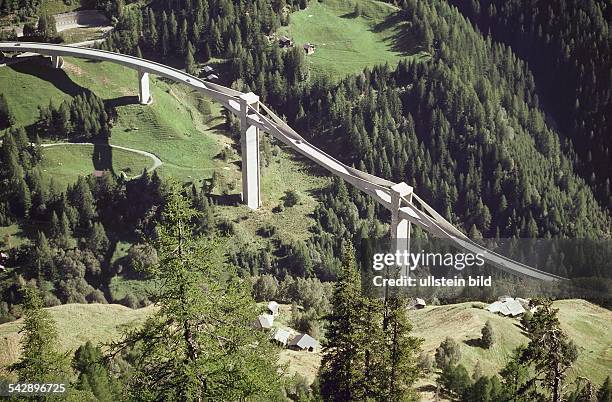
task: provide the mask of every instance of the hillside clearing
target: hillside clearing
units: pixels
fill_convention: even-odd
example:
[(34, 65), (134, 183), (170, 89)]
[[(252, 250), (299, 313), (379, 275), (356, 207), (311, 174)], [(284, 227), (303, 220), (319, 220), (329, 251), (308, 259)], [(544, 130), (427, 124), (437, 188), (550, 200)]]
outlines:
[(414, 41), (402, 34), (403, 22), (396, 16), (398, 9), (388, 4), (370, 0), (359, 0), (360, 16), (354, 15), (356, 1), (326, 0), (322, 2), (310, 2), (306, 9), (292, 13), (289, 26), (280, 29), (278, 34), (290, 36), (300, 49), (305, 43), (315, 44), (316, 50), (314, 54), (307, 56), (312, 71), (316, 74), (328, 75), (334, 78), (341, 78), (349, 74), (359, 73), (363, 68), (386, 63), (395, 64), (401, 59), (407, 57), (425, 58), (429, 55), (420, 52)]

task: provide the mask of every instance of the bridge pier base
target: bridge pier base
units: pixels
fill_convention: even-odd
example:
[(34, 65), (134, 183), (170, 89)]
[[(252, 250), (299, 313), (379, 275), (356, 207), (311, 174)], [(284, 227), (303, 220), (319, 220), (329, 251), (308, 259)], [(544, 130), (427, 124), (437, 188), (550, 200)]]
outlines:
[[(412, 201), (413, 187), (401, 182), (391, 187), (391, 211), (392, 215), (391, 220), (391, 231), (390, 235), (393, 249), (392, 252), (397, 252), (404, 253), (404, 251), (410, 252), (411, 223), (409, 220), (400, 218), (401, 198), (407, 196), (410, 203)], [(401, 267), (401, 275), (410, 275), (406, 267)]]
[(147, 105), (151, 103), (152, 99), (150, 94), (149, 79), (149, 73), (138, 70), (139, 92), (139, 102), (143, 105)]
[(251, 92), (240, 96), (240, 118), (241, 140), (242, 174), (242, 202), (252, 209), (257, 209), (261, 206), (260, 185), (260, 178), (259, 131), (257, 127), (248, 124), (248, 114), (249, 106), (253, 107), (258, 111), (259, 97)]
[(56, 69), (61, 69), (63, 65), (63, 58), (60, 56), (51, 56), (51, 63), (53, 68)]

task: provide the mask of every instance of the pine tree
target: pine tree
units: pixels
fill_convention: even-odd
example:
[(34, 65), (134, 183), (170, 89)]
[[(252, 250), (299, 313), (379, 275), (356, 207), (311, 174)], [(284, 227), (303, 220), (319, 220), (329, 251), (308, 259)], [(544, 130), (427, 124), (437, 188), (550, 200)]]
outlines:
[(410, 336), (412, 327), (406, 315), (407, 305), (405, 298), (397, 296), (392, 296), (386, 300), (386, 314), (384, 319), (383, 332), (386, 338), (385, 346), (382, 351), (386, 355), (384, 369), (377, 374), (381, 377), (381, 382), (386, 384), (383, 395), (385, 400), (392, 401), (404, 401), (416, 398), (416, 396), (412, 386), (418, 378), (420, 372), (417, 361), (423, 339)]
[(104, 362), (102, 353), (99, 347), (95, 346), (89, 341), (76, 350), (72, 363), (72, 366), (78, 374), (78, 380), (76, 384), (76, 388), (84, 391), (90, 391), (98, 401), (105, 402), (113, 402), (120, 399), (120, 391), (116, 380), (112, 378)]
[(11, 126), (15, 123), (15, 119), (13, 115), (10, 110), (4, 94), (0, 94), (0, 130)]
[(349, 245), (344, 247), (342, 270), (335, 287), (331, 303), (332, 311), (328, 317), (328, 323), (326, 337), (327, 341), (324, 345), (320, 374), (320, 380), (321, 394), (325, 400), (346, 401), (364, 399), (366, 392), (364, 388), (365, 382), (365, 353), (364, 342), (369, 323), (365, 322), (365, 307), (361, 292), (361, 280), (355, 264), (354, 249)]
[(556, 402), (560, 401), (562, 396), (561, 392), (566, 373), (577, 357), (577, 350), (574, 344), (561, 329), (559, 320), (557, 316), (558, 310), (552, 307), (552, 302), (548, 299), (536, 299), (531, 302), (538, 307), (530, 321), (530, 328), (528, 335), (530, 341), (526, 348), (522, 351), (519, 360), (521, 364), (533, 367), (536, 374), (532, 381), (539, 383), (541, 388), (546, 389), (550, 392), (552, 401)]
[(189, 74), (194, 75), (197, 73), (195, 61), (193, 53), (193, 46), (190, 41), (189, 43), (188, 41), (186, 52), (186, 57), (185, 61), (186, 71)]
[(100, 255), (104, 255), (108, 250), (110, 243), (103, 225), (99, 222), (97, 222), (92, 225), (89, 236), (87, 240), (87, 247), (91, 250)]
[(200, 400), (262, 400), (273, 399), (279, 390), (278, 355), (274, 348), (270, 348), (265, 333), (251, 330), (251, 324), (257, 317), (257, 306), (250, 294), (250, 285), (239, 278), (219, 261), (214, 245), (194, 236), (190, 224), (196, 213), (191, 207), (187, 198), (181, 195), (177, 187), (170, 190), (158, 233), (159, 264), (148, 271), (162, 283), (156, 297), (160, 310), (145, 322), (142, 328), (128, 333), (124, 340), (113, 347), (115, 353), (130, 345), (139, 344), (142, 352), (135, 361), (128, 389), (129, 394), (136, 399), (193, 401)]
[(11, 371), (16, 372), (20, 381), (44, 383), (66, 383), (69, 378), (69, 363), (66, 355), (59, 352), (60, 347), (58, 334), (55, 323), (48, 312), (44, 310), (42, 298), (38, 290), (30, 287), (22, 288), (24, 296), (25, 317), (21, 331), (23, 335), (21, 342), (22, 354), (18, 362), (9, 367)]
[(481, 331), (481, 343), (484, 348), (488, 349), (493, 345), (495, 340), (494, 336), (494, 332), (492, 324), (490, 320), (487, 320)]

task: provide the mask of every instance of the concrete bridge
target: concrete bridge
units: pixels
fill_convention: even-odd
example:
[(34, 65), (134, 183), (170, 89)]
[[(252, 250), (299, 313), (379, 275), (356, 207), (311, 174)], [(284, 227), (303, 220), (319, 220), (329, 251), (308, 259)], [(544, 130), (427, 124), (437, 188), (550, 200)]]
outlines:
[(179, 70), (154, 62), (127, 55), (94, 49), (42, 43), (0, 42), (0, 52), (30, 52), (50, 56), (53, 68), (61, 68), (63, 56), (113, 62), (137, 71), (140, 104), (147, 104), (152, 101), (149, 85), (149, 74), (161, 76), (186, 85), (219, 103), (240, 118), (242, 170), (242, 200), (251, 210), (261, 207), (259, 138), (261, 131), (268, 133), (288, 146), (374, 198), (378, 202), (391, 211), (391, 238), (398, 242), (398, 249), (408, 249), (412, 224), (417, 225), (435, 237), (442, 238), (471, 253), (480, 253), (487, 262), (505, 271), (547, 281), (567, 279), (523, 264), (491, 251), (472, 241), (414, 193), (414, 188), (404, 183), (395, 183), (348, 166), (310, 144), (260, 101), (258, 96), (252, 93), (245, 94), (235, 90), (205, 81)]

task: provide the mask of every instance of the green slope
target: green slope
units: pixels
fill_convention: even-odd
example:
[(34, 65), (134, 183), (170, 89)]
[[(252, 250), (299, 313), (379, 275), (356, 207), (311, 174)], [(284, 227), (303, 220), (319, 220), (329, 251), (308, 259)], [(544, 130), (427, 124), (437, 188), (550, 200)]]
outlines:
[[(478, 361), (484, 373), (490, 375), (500, 370), (506, 363), (514, 348), (522, 344), (528, 343), (528, 339), (523, 334), (518, 320), (504, 317), (480, 308), (484, 303), (467, 303), (428, 307), (424, 309), (410, 312), (409, 316), (414, 326), (416, 335), (425, 339), (423, 349), (433, 357), (435, 350), (447, 336), (454, 338), (460, 345), (463, 363), (470, 371)], [(582, 300), (563, 300), (555, 302), (554, 306), (560, 310), (559, 315), (562, 327), (578, 346), (579, 357), (570, 373), (570, 377), (585, 376), (600, 384), (610, 372), (612, 365), (612, 312)], [(489, 350), (474, 346), (473, 342), (481, 337), (481, 330), (487, 320), (491, 320), (496, 338), (495, 344)]]
[(419, 48), (412, 39), (401, 35), (401, 19), (396, 15), (398, 9), (388, 4), (370, 0), (358, 0), (361, 11), (359, 17), (354, 14), (356, 1), (336, 0), (327, 0), (320, 2), (311, 2), (307, 8), (291, 14), (289, 27), (282, 27), (279, 33), (288, 35), (295, 41), (295, 45), (301, 47), (306, 43), (313, 43), (316, 47), (315, 54), (307, 56), (312, 70), (317, 74), (327, 74), (336, 78), (341, 78), (348, 74), (359, 73), (364, 67), (387, 63), (393, 64), (398, 62), (401, 58), (415, 55), (419, 57), (428, 57), (426, 53), (421, 53)]
[[(62, 348), (66, 351), (74, 351), (81, 345), (89, 340), (95, 343), (103, 343), (118, 339), (122, 330), (140, 325), (155, 310), (151, 306), (141, 309), (133, 310), (124, 306), (112, 304), (105, 305), (101, 304), (68, 304), (52, 307), (47, 309), (56, 323), (59, 331)], [(20, 351), (19, 342), (21, 336), (18, 332), (21, 326), (22, 320), (0, 325), (0, 376), (4, 373), (5, 367), (18, 359)]]

